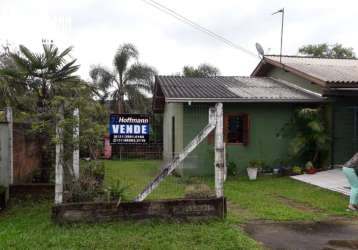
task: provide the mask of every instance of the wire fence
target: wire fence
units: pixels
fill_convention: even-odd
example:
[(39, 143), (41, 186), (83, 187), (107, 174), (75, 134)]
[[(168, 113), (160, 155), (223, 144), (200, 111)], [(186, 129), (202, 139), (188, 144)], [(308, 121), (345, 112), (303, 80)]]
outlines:
[[(105, 162), (106, 166), (106, 184), (115, 186), (117, 182), (122, 186), (126, 187), (128, 199), (133, 199), (150, 183), (151, 183), (164, 167), (182, 152), (185, 147), (208, 123), (208, 119), (209, 105), (201, 104), (191, 105), (184, 105), (182, 111), (185, 115), (179, 112), (168, 115), (167, 114), (161, 119), (151, 119), (156, 122), (150, 125), (157, 128), (151, 131), (156, 131), (157, 135), (151, 137), (156, 139), (147, 144), (137, 145), (112, 145), (112, 160)], [(152, 200), (163, 199), (186, 198), (206, 198), (215, 196), (214, 183), (214, 152), (213, 133), (207, 139), (206, 137), (195, 150), (189, 154), (186, 158), (170, 176), (166, 177), (152, 193), (146, 198)]]

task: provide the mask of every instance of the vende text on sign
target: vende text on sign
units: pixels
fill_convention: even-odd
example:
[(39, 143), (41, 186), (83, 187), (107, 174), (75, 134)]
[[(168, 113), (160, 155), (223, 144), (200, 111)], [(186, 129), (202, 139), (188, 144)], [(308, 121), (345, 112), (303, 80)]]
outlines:
[(110, 135), (110, 144), (139, 144), (148, 143), (149, 137), (149, 117), (145, 115), (137, 114), (110, 114), (110, 123), (109, 127)]

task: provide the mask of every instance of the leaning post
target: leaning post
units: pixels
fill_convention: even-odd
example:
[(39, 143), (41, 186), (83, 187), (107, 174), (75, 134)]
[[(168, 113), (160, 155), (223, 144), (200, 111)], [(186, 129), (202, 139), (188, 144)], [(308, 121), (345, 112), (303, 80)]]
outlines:
[(221, 103), (217, 103), (216, 106), (216, 118), (215, 139), (215, 185), (216, 197), (218, 198), (223, 197), (223, 193), (224, 173), (224, 152), (223, 131), (223, 104)]
[(74, 143), (73, 154), (73, 171), (75, 179), (78, 180), (79, 178), (79, 169), (80, 171), (79, 162), (79, 109), (77, 108), (75, 108), (73, 114), (74, 121), (73, 130), (73, 139)]
[(59, 108), (58, 117), (56, 123), (56, 160), (55, 165), (56, 163), (55, 170), (55, 204), (61, 204), (63, 201), (63, 162), (64, 164), (63, 157), (63, 132), (62, 123), (64, 119), (64, 108), (62, 103)]

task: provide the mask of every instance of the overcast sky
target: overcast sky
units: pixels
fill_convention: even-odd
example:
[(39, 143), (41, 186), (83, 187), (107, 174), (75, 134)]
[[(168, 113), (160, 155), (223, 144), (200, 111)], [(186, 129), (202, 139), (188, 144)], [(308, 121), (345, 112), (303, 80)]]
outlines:
[[(120, 44), (129, 42), (137, 46), (140, 53), (140, 61), (153, 66), (162, 74), (179, 73), (184, 65), (197, 65), (204, 62), (212, 64), (219, 68), (223, 75), (249, 75), (258, 62), (258, 58), (231, 47), (204, 34), (139, 0), (59, 0), (55, 1), (35, 0), (0, 0), (0, 44), (8, 42), (13, 46), (23, 44), (35, 51), (40, 51), (42, 39), (54, 40), (55, 44), (62, 49), (69, 46), (74, 46), (73, 55), (81, 66), (80, 73), (83, 78), (89, 79), (88, 72), (91, 65), (100, 64), (111, 68), (114, 53)], [(332, 43), (338, 42), (353, 48), (358, 52), (357, 12), (358, 6), (357, 1), (300, 0), (296, 1), (234, 0), (217, 1), (205, 0), (157, 0), (157, 1), (218, 34), (225, 37), (236, 44), (256, 53), (255, 42), (261, 43), (267, 53), (274, 54), (279, 52), (280, 31), (281, 23), (280, 15), (271, 16), (272, 12), (284, 7), (286, 12), (283, 50), (284, 54), (296, 54), (298, 47), (304, 44), (325, 42)]]

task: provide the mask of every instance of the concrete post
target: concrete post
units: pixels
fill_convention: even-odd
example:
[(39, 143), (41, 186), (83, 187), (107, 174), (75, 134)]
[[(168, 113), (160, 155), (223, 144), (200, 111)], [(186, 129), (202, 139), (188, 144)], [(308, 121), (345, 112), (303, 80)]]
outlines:
[(55, 176), (55, 204), (61, 204), (63, 201), (63, 179), (64, 175), (63, 170), (63, 165), (64, 161), (63, 156), (63, 128), (61, 127), (61, 123), (64, 119), (64, 109), (63, 105), (60, 105), (58, 115), (59, 113), (59, 117), (56, 123), (56, 149)]
[(10, 184), (13, 184), (14, 180), (13, 169), (13, 114), (12, 109), (11, 107), (7, 107), (5, 111), (6, 115), (6, 122), (8, 123), (9, 133), (9, 162), (10, 166), (9, 176)]
[(80, 109), (76, 108), (73, 113), (74, 118), (73, 137), (74, 144), (73, 155), (73, 171), (75, 179), (78, 180), (79, 176), (80, 165), (79, 160), (79, 110)]
[(216, 119), (215, 140), (215, 189), (217, 198), (223, 197), (223, 193), (224, 173), (224, 152), (223, 131), (223, 104), (219, 102), (216, 106)]

